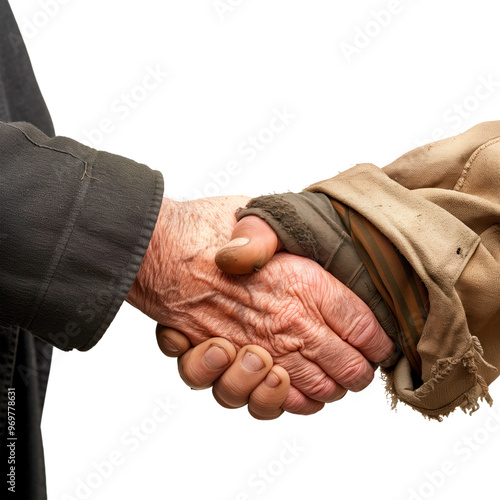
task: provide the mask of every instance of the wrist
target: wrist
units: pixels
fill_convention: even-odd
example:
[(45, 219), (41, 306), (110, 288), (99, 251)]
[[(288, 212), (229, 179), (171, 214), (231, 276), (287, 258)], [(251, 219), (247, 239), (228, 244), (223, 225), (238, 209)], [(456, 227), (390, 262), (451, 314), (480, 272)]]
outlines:
[(174, 261), (169, 258), (170, 255), (175, 255), (176, 251), (172, 246), (175, 245), (181, 230), (178, 226), (180, 222), (178, 216), (182, 203), (163, 198), (156, 225), (154, 230), (146, 252), (134, 282), (127, 296), (126, 301), (146, 314), (152, 317), (152, 309), (155, 298), (155, 292), (158, 288), (157, 282), (158, 277), (168, 274), (172, 276), (174, 275), (173, 269), (169, 269), (174, 265)]
[(237, 196), (211, 198), (182, 202), (177, 202), (164, 198), (154, 232), (140, 268), (132, 287), (127, 297), (127, 301), (147, 315), (159, 322), (175, 328), (182, 328), (198, 296), (201, 301), (204, 293), (213, 293), (216, 284), (223, 275), (215, 264), (215, 255), (218, 249), (229, 241), (236, 222), (235, 211), (245, 205), (250, 198)]

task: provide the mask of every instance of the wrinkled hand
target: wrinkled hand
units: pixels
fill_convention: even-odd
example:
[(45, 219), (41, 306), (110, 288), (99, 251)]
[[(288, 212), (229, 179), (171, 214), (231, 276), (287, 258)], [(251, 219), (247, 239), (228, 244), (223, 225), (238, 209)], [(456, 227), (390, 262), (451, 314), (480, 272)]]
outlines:
[(245, 197), (223, 197), (181, 203), (164, 200), (157, 225), (141, 267), (127, 300), (160, 323), (184, 332), (194, 346), (217, 335), (226, 339), (238, 349), (250, 344), (258, 344), (270, 353), (275, 363), (289, 371), (292, 386), (283, 408), (290, 411), (305, 412), (320, 408), (322, 403), (341, 398), (347, 389), (358, 391), (367, 386), (373, 377), (373, 369), (368, 361), (382, 361), (392, 352), (393, 346), (365, 304), (317, 264), (309, 260), (284, 253), (276, 255), (259, 273), (234, 277), (221, 272), (214, 264), (216, 251), (229, 241), (235, 222), (234, 211), (248, 201)]

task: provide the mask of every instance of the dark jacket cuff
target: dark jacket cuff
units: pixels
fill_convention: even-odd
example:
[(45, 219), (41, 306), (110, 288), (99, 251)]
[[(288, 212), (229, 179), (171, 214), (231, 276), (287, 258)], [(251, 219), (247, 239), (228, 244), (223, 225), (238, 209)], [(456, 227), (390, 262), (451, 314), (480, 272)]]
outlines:
[(33, 126), (26, 124), (1, 124), (4, 129), (0, 151), (3, 157), (2, 174), (8, 184), (2, 202), (2, 238), (0, 244), (3, 260), (1, 268), (3, 289), (0, 316), (1, 322), (26, 328), (43, 340), (63, 350), (88, 350), (96, 344), (110, 324), (132, 285), (150, 241), (162, 202), (163, 179), (160, 173), (126, 158), (92, 149), (65, 137), (49, 138)]

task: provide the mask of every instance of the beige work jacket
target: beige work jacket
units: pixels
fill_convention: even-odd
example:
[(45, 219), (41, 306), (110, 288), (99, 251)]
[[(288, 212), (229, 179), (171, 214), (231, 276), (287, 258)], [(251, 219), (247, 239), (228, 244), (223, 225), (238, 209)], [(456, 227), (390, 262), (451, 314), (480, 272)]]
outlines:
[(428, 417), (441, 418), (457, 407), (471, 411), (477, 409), (480, 400), (485, 399), (491, 404), (487, 386), (499, 375), (500, 359), (500, 121), (482, 123), (460, 135), (417, 148), (382, 169), (370, 164), (360, 164), (330, 179), (313, 184), (307, 190), (324, 193), (351, 207), (372, 222), (399, 250), (411, 264), (426, 286), (429, 294), (430, 312), (417, 347), (422, 361), (422, 385), (414, 388), (409, 363), (405, 358), (401, 358), (394, 370), (386, 372), (388, 387), (395, 401), (403, 401)]

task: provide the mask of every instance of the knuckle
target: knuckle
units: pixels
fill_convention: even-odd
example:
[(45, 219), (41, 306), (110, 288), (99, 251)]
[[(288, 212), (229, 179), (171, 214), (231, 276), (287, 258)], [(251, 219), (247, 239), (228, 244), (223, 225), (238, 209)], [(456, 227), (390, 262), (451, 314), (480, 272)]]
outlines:
[(344, 398), (348, 391), (345, 388), (341, 387), (340, 386), (334, 397), (331, 401), (327, 401), (330, 402), (338, 401)]
[(321, 401), (325, 403), (330, 403), (341, 400), (346, 394), (348, 392), (347, 389), (346, 389), (341, 386), (337, 386), (337, 388), (332, 393), (329, 397), (326, 397)]
[(308, 399), (303, 399), (298, 396), (292, 395), (281, 407), (286, 411), (290, 413), (302, 415), (311, 415), (320, 411), (324, 407), (324, 403)]
[(364, 358), (358, 356), (357, 358), (351, 359), (340, 373), (338, 378), (342, 381), (343, 386), (355, 392), (364, 389), (370, 383), (373, 378), (373, 370), (369, 369)]
[(300, 397), (300, 394), (296, 391), (290, 391), (285, 401), (282, 406), (283, 409), (288, 412), (297, 414), (301, 413), (301, 411), (304, 405), (304, 398)]
[(314, 384), (307, 392), (307, 396), (315, 400), (325, 402), (330, 399), (335, 395), (337, 387), (335, 383), (327, 377), (323, 377)]
[(301, 392), (294, 388), (292, 388), (287, 397), (285, 401), (281, 406), (283, 410), (290, 413), (297, 414), (305, 415), (314, 413), (316, 411), (316, 407), (322, 404), (315, 401), (313, 401), (305, 397)]
[(352, 320), (344, 338), (345, 341), (354, 346), (359, 347), (366, 347), (372, 342), (374, 337), (378, 330), (378, 323), (374, 315), (369, 310), (368, 312), (357, 314)]

